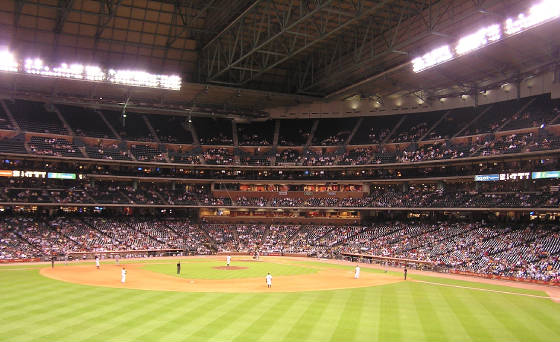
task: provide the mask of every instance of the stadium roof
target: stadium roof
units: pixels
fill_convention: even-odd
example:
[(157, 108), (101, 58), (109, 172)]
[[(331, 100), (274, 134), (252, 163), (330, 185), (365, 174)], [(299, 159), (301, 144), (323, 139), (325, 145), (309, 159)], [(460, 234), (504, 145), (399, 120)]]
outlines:
[(10, 76), (8, 92), (15, 93), (26, 91), (47, 92), (89, 98), (114, 97), (115, 101), (130, 97), (139, 102), (201, 107), (206, 111), (245, 113), (257, 113), (266, 108), (294, 105), (323, 98), (342, 98), (357, 94), (361, 96), (386, 96), (397, 93), (416, 93), (429, 96), (443, 92), (468, 92), (494, 82), (510, 80), (551, 67), (558, 63), (560, 38), (556, 33), (560, 27), (557, 21), (500, 42), (480, 51), (419, 74), (414, 74), (409, 61), (439, 45), (456, 41), (462, 34), (525, 11), (532, 3), (522, 0), (8, 0), (0, 2), (0, 45), (4, 44), (20, 55), (35, 56), (54, 62), (73, 60), (110, 67), (141, 69), (158, 73), (177, 73), (183, 76), (184, 84), (181, 92), (151, 91), (121, 87), (106, 89), (98, 85), (75, 86), (72, 82), (56, 80), (37, 82), (21, 76)]

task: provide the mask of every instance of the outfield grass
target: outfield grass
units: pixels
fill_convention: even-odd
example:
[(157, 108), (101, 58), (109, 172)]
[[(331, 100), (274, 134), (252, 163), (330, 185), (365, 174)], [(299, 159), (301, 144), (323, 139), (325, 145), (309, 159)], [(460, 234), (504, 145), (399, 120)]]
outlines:
[[(61, 282), (40, 276), (38, 269), (7, 270), (0, 266), (0, 341), (279, 341), (556, 341), (560, 341), (560, 304), (541, 298), (441, 286), (410, 281), (374, 287), (343, 290), (294, 293), (233, 294), (148, 291), (94, 287)], [(415, 275), (427, 281), (513, 292), (519, 290), (507, 287), (467, 282), (453, 283), (446, 279)], [(281, 270), (287, 265), (269, 264), (269, 268)], [(315, 263), (306, 263), (302, 269), (308, 271)], [(150, 265), (145, 267), (168, 266), (174, 271), (172, 262), (168, 265)], [(212, 262), (201, 262), (196, 264), (212, 266)], [(207, 274), (202, 266), (197, 274)], [(543, 292), (529, 292), (545, 296)]]

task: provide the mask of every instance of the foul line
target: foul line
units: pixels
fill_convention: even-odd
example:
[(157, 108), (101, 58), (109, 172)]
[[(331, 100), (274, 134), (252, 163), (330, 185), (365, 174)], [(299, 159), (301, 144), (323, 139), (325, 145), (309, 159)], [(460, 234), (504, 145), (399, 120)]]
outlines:
[(505, 294), (525, 296), (529, 297), (556, 300), (560, 300), (560, 298), (559, 298), (548, 296), (537, 295), (505, 291), (488, 289), (472, 287), (457, 285), (448, 284), (433, 282), (418, 280), (412, 280), (415, 282), (423, 283), (433, 285), (466, 289), (484, 291), (489, 292)]

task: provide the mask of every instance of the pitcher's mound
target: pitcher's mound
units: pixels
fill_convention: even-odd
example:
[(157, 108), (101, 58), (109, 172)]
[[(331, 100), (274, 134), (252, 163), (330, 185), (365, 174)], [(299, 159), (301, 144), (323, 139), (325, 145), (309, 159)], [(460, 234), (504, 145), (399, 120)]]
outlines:
[(222, 270), (236, 270), (247, 269), (247, 267), (232, 266), (226, 267), (228, 266), (217, 266), (212, 268)]

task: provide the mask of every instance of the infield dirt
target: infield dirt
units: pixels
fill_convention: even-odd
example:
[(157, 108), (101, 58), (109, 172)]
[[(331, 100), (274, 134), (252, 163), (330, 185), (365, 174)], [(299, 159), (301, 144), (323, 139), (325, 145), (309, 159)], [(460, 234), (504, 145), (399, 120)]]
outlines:
[(120, 282), (121, 267), (116, 265), (103, 265), (99, 270), (90, 265), (66, 266), (61, 266), (53, 268), (44, 268), (39, 271), (43, 276), (62, 281), (93, 286), (102, 286), (106, 287), (151, 290), (195, 292), (218, 292), (241, 293), (270, 292), (292, 292), (326, 290), (366, 287), (395, 283), (403, 280), (399, 277), (390, 275), (369, 273), (363, 272), (358, 280), (353, 278), (353, 271), (341, 269), (324, 269), (312, 274), (285, 276), (274, 276), (271, 288), (267, 288), (264, 275), (260, 278), (223, 279), (218, 280), (202, 279), (187, 279), (154, 272), (143, 269), (141, 264), (130, 264), (126, 266), (127, 276), (125, 285)]

